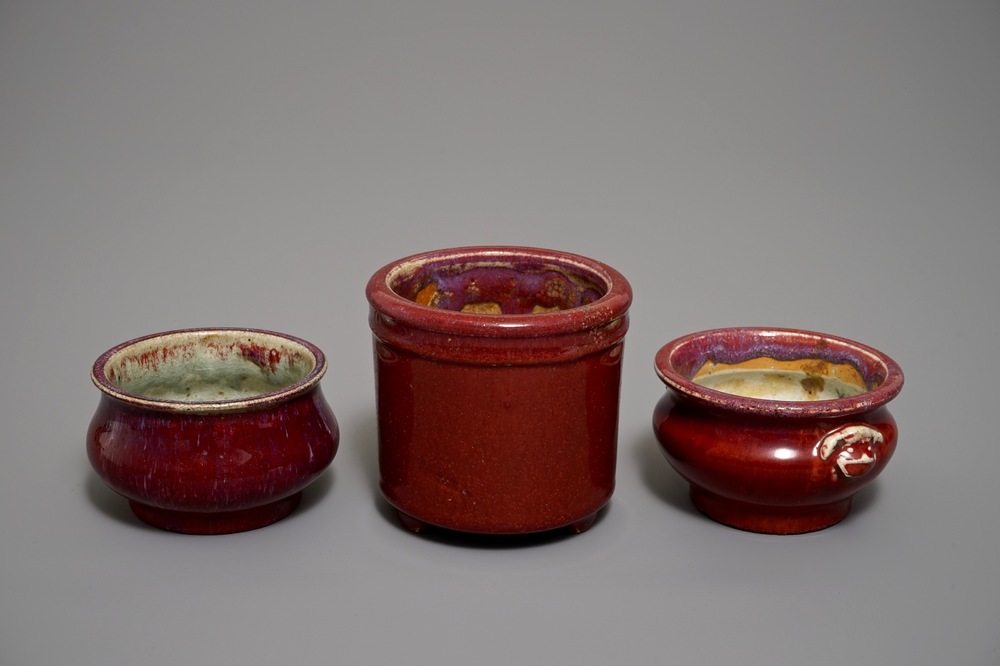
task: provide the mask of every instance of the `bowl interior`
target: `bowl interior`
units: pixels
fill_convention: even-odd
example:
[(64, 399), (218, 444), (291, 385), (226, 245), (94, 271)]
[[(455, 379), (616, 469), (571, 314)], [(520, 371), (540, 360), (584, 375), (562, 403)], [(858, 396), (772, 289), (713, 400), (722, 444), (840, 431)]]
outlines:
[(457, 312), (494, 315), (517, 315), (546, 313), (579, 307), (597, 301), (610, 290), (609, 279), (590, 267), (553, 258), (497, 254), (481, 256), (457, 255), (405, 263), (388, 274), (387, 284), (395, 294), (418, 304)]
[(316, 356), (305, 346), (282, 336), (253, 331), (224, 330), (177, 332), (152, 337), (128, 344), (111, 354), (103, 366), (103, 374), (109, 382), (125, 392), (148, 399), (195, 403), (242, 400), (285, 389), (306, 378), (317, 365)]
[(757, 357), (729, 364), (708, 359), (695, 373), (691, 380), (698, 385), (733, 395), (768, 400), (797, 401), (831, 400), (858, 395), (868, 390), (864, 379), (856, 367), (849, 363), (834, 363), (821, 358), (805, 358), (783, 361), (768, 357)]

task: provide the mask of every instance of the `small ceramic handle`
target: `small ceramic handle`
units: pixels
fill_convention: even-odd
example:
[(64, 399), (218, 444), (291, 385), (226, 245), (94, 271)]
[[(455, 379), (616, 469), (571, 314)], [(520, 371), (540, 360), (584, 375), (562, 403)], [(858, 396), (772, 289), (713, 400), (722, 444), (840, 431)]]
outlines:
[(841, 427), (825, 435), (816, 446), (822, 461), (833, 458), (837, 470), (847, 478), (863, 476), (873, 468), (877, 459), (877, 450), (884, 441), (884, 437), (880, 431), (870, 426), (862, 424), (855, 424)]

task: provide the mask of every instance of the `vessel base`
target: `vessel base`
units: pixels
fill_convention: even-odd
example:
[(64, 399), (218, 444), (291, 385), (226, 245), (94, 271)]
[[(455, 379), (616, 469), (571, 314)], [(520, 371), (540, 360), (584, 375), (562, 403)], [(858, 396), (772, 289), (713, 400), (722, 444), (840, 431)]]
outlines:
[(145, 523), (164, 530), (181, 533), (204, 535), (227, 534), (252, 530), (267, 526), (289, 515), (299, 505), (301, 498), (301, 491), (285, 498), (265, 505), (234, 511), (194, 512), (163, 509), (130, 500), (129, 505), (134, 514)]
[(806, 506), (779, 506), (755, 504), (723, 497), (692, 484), (690, 495), (695, 506), (703, 513), (717, 522), (743, 530), (758, 533), (782, 535), (798, 534), (822, 530), (839, 522), (847, 516), (851, 507), (851, 498), (825, 504)]
[(446, 527), (436, 526), (397, 509), (395, 513), (400, 524), (408, 530), (414, 533), (419, 534), (432, 527), (438, 527), (452, 531), (459, 531), (474, 534), (514, 535), (564, 530), (574, 534), (580, 534), (590, 529), (597, 521), (598, 511), (568, 525), (556, 527), (551, 530), (533, 530), (526, 532), (520, 532), (515, 530), (509, 531), (477, 530), (455, 530)]

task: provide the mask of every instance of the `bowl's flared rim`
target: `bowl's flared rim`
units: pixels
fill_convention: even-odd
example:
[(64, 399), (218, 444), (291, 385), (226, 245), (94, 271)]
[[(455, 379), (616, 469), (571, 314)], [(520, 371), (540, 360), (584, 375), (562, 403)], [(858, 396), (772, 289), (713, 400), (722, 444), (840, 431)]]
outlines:
[[(180, 329), (149, 334), (120, 343), (101, 354), (94, 363), (91, 370), (91, 380), (100, 391), (109, 397), (138, 408), (167, 412), (194, 414), (213, 414), (258, 409), (282, 403), (307, 392), (317, 386), (327, 370), (326, 357), (316, 345), (298, 337), (270, 330), (240, 327), (205, 327)], [(213, 401), (188, 401), (151, 398), (123, 389), (108, 379), (106, 372), (107, 364), (116, 354), (133, 346), (160, 338), (164, 339), (217, 334), (271, 336), (300, 347), (313, 358), (314, 366), (302, 379), (276, 390), (258, 394), (251, 397)]]
[[(524, 246), (467, 246), (428, 251), (411, 255), (385, 265), (373, 274), (366, 287), (366, 296), (375, 311), (398, 322), (415, 326), (425, 330), (462, 336), (519, 338), (568, 333), (602, 327), (626, 314), (632, 299), (631, 285), (621, 273), (600, 261), (568, 252)], [(606, 289), (603, 295), (592, 303), (554, 312), (526, 314), (501, 314), (463, 313), (419, 304), (395, 292), (391, 283), (401, 274), (414, 271), (430, 263), (455, 262), (500, 262), (517, 260), (547, 263), (555, 266), (570, 267), (598, 278)]]
[[(730, 412), (768, 416), (805, 417), (835, 417), (868, 412), (884, 405), (898, 395), (905, 381), (900, 366), (889, 356), (878, 350), (846, 338), (807, 330), (770, 327), (731, 327), (706, 330), (679, 337), (660, 348), (655, 357), (656, 373), (667, 386), (683, 396), (699, 403)], [(784, 353), (785, 359), (804, 358), (805, 354), (794, 354), (796, 350), (822, 351), (821, 357), (839, 362), (849, 362), (861, 369), (863, 375), (879, 374), (878, 386), (854, 396), (827, 400), (793, 401), (745, 397), (717, 390), (696, 383), (690, 379), (712, 351), (715, 360), (731, 362), (765, 354), (778, 358)], [(689, 373), (679, 369), (682, 359), (691, 360), (701, 358), (701, 362), (687, 363)]]

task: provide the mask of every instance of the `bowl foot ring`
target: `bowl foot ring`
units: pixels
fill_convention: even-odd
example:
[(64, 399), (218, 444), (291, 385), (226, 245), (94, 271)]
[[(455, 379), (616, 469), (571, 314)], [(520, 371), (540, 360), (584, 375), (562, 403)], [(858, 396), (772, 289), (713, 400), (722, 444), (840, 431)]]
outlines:
[(692, 484), (690, 495), (695, 506), (703, 513), (717, 522), (746, 531), (776, 535), (799, 534), (821, 530), (840, 522), (848, 515), (851, 505), (851, 497), (831, 503), (807, 506), (780, 506), (756, 504), (731, 499), (712, 493)]
[(204, 535), (217, 534), (228, 534), (252, 530), (267, 526), (289, 515), (299, 505), (301, 498), (301, 491), (285, 498), (265, 505), (234, 511), (194, 512), (163, 509), (130, 500), (129, 505), (135, 515), (144, 522), (158, 528), (179, 533)]

